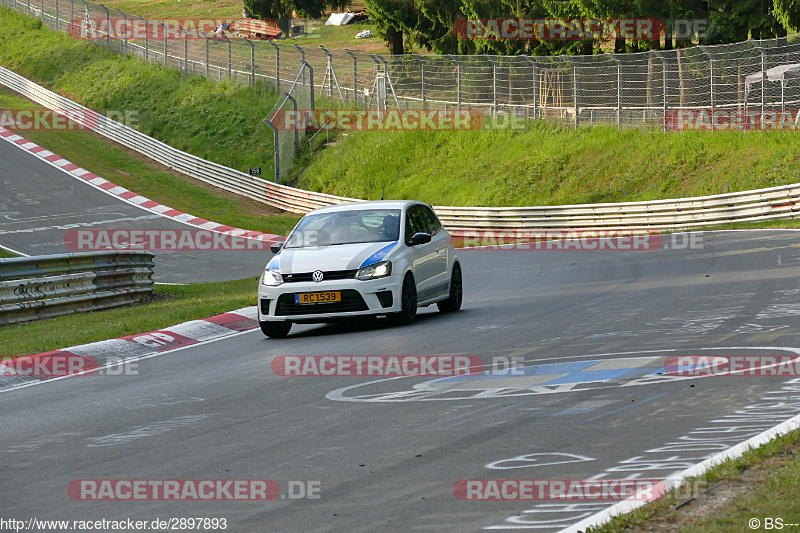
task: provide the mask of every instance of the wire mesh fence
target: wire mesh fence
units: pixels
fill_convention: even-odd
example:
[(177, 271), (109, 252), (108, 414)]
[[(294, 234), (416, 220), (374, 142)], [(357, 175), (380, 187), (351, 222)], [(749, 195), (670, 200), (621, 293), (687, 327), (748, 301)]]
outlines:
[[(787, 42), (786, 38), (638, 53), (579, 56), (535, 56), (381, 55), (265, 41), (255, 41), (173, 26), (174, 22), (151, 21), (83, 0), (0, 0), (1, 4), (40, 20), (48, 27), (130, 56), (215, 79), (231, 79), (243, 84), (272, 83), (281, 91), (309, 93), (311, 71), (315, 95), (343, 105), (376, 109), (463, 109), (490, 115), (511, 115), (523, 118), (540, 118), (572, 125), (610, 124), (620, 127), (652, 127), (662, 129), (761, 129), (791, 120), (794, 125), (800, 105), (800, 44)], [(123, 29), (136, 24), (149, 30), (131, 36)], [(281, 151), (296, 144), (280, 140)], [(281, 157), (280, 173), (291, 157)]]

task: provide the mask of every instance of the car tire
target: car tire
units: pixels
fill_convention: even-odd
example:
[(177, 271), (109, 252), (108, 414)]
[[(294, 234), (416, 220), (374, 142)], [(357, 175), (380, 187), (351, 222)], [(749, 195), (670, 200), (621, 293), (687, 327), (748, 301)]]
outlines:
[(264, 335), (271, 338), (283, 338), (287, 336), (290, 331), (292, 326), (292, 322), (274, 322), (260, 321), (259, 324)]
[(460, 265), (456, 262), (453, 267), (451, 277), (449, 298), (436, 304), (440, 312), (453, 312), (458, 311), (461, 307), (463, 294), (462, 277)]
[(401, 291), (401, 311), (394, 314), (393, 321), (398, 324), (408, 324), (414, 321), (417, 313), (417, 294), (415, 282), (412, 274), (405, 275)]

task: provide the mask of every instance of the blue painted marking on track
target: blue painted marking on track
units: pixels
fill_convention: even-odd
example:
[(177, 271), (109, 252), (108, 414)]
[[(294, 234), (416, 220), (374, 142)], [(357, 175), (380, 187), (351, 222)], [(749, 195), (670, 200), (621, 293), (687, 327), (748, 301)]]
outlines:
[(570, 374), (577, 372), (583, 369), (597, 364), (603, 362), (602, 360), (587, 361), (549, 364), (495, 371), (490, 374), (486, 374), (482, 373), (469, 376), (457, 376), (440, 379), (433, 381), (437, 383), (489, 379), (511, 378), (516, 377), (547, 375)]
[(381, 249), (376, 252), (368, 258), (361, 264), (359, 268), (362, 268), (378, 262), (382, 260), (391, 250), (400, 241), (395, 241)]
[(605, 381), (612, 380), (633, 373), (640, 375), (648, 373), (648, 368), (639, 367), (635, 368), (602, 370), (593, 371), (591, 370), (582, 371), (559, 377), (540, 384), (543, 385), (552, 385), (570, 383)]

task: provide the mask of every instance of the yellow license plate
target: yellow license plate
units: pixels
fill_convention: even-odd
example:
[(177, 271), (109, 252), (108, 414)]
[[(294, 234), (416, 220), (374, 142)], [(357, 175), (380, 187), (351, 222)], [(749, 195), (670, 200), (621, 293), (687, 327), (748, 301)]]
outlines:
[(295, 294), (295, 304), (313, 304), (318, 303), (341, 302), (341, 295), (340, 291), (331, 291), (329, 292), (301, 293)]

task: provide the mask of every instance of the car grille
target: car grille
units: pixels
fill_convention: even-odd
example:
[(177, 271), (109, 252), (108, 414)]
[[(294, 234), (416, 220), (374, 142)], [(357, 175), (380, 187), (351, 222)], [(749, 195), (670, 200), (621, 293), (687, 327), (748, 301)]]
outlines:
[(276, 316), (304, 315), (310, 314), (336, 313), (368, 310), (368, 306), (356, 289), (341, 290), (342, 301), (338, 302), (334, 302), (313, 304), (295, 304), (295, 294), (282, 294), (278, 299), (277, 303)]
[[(323, 281), (333, 280), (350, 279), (355, 277), (357, 270), (344, 270), (340, 271), (335, 271), (323, 272)], [(286, 274), (282, 275), (284, 283), (301, 282), (306, 282), (313, 281), (312, 277), (313, 273), (309, 272), (310, 273), (302, 273)]]

